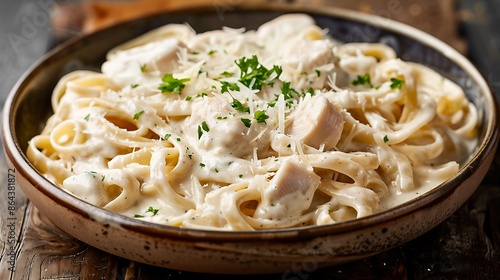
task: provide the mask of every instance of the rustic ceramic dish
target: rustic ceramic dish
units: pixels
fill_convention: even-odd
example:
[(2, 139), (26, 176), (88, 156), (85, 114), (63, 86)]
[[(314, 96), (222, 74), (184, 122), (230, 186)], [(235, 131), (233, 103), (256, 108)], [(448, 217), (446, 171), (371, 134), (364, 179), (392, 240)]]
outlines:
[[(422, 32), (402, 24), (373, 16), (332, 8), (303, 8), (279, 6), (254, 7), (243, 3), (233, 9), (222, 12), (211, 6), (167, 12), (118, 25), (69, 42), (46, 55), (23, 76), (12, 91), (5, 105), (3, 116), (3, 137), (5, 153), (11, 166), (15, 168), (19, 185), (33, 204), (56, 225), (71, 235), (93, 246), (116, 255), (153, 265), (188, 271), (216, 273), (272, 273), (329, 266), (359, 259), (382, 252), (404, 243), (422, 234), (443, 221), (462, 205), (476, 189), (488, 170), (494, 156), (498, 140), (497, 115), (494, 97), (483, 78), (467, 59), (446, 44)], [(107, 51), (118, 44), (164, 24), (187, 22), (198, 32), (221, 28), (222, 26), (254, 28), (278, 15), (289, 12), (303, 12), (311, 14), (320, 26), (327, 28), (333, 37), (345, 42), (383, 42), (393, 47), (402, 59), (422, 63), (429, 66), (464, 87), (468, 97), (477, 107), (481, 117), (479, 133), (480, 143), (475, 152), (463, 166), (458, 174), (432, 191), (398, 207), (364, 218), (327, 226), (253, 232), (224, 232), (184, 229), (148, 223), (109, 212), (89, 204), (62, 191), (41, 176), (28, 161), (25, 155), (28, 140), (40, 132), (50, 113), (50, 94), (58, 79), (67, 72), (78, 69), (99, 70)]]

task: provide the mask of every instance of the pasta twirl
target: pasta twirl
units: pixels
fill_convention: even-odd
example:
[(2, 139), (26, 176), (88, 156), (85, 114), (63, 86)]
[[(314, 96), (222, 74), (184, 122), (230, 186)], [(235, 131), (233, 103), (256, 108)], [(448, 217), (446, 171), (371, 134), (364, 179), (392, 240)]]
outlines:
[(307, 15), (289, 14), (275, 19), (254, 30), (228, 28), (197, 34), (187, 25), (169, 24), (109, 51), (101, 72), (77, 71), (64, 76), (53, 91), (52, 104), (54, 112), (43, 131), (29, 142), (27, 154), (34, 166), (46, 177), (64, 190), (88, 202), (108, 210), (151, 222), (180, 227), (227, 230), (255, 230), (331, 224), (370, 215), (402, 203), (452, 177), (475, 144), (478, 115), (460, 87), (425, 66), (403, 61), (387, 45), (362, 43), (338, 44)]

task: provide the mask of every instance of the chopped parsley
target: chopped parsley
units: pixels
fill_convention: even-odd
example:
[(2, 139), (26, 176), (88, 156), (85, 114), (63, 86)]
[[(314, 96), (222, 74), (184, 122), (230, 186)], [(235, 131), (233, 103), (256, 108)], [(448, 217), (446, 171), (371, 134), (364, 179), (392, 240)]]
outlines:
[(229, 117), (225, 116), (219, 116), (218, 115), (217, 120), (225, 120)]
[(220, 74), (221, 76), (230, 77), (234, 75), (234, 73), (226, 71), (225, 71)]
[(134, 114), (133, 118), (134, 120), (138, 120), (140, 116), (144, 113), (144, 110), (142, 110)]
[(252, 89), (256, 89), (261, 90), (262, 86), (273, 73), (276, 73), (276, 79), (278, 79), (282, 72), (282, 67), (280, 66), (274, 65), (273, 68), (269, 69), (260, 64), (256, 55), (254, 55), (250, 58), (245, 57), (241, 58), (235, 62), (241, 71), (239, 81), (247, 87)]
[(211, 55), (216, 53), (218, 51), (216, 50), (210, 50), (208, 53), (208, 55)]
[(317, 75), (317, 77), (320, 77), (321, 73), (321, 71), (319, 70), (315, 70), (315, 71)]
[(187, 101), (191, 101), (192, 100), (192, 96), (186, 96), (185, 100)]
[(101, 181), (104, 181), (105, 179), (105, 175), (101, 175)]
[(306, 93), (308, 93), (312, 96), (314, 96), (315, 93), (313, 88), (311, 87), (309, 87), (303, 94), (304, 97)]
[(389, 140), (388, 136), (386, 134), (383, 139), (384, 143), (387, 143)]
[[(284, 97), (284, 99), (286, 102), (287, 107), (291, 107), (292, 104), (294, 99), (295, 99), (295, 96), (299, 97), (300, 95), (296, 90), (290, 87), (291, 83), (292, 82), (282, 82), (281, 91), (281, 93)], [(276, 95), (276, 100), (278, 100), (279, 96), (280, 95)]]
[(140, 71), (142, 72), (146, 72), (147, 71), (146, 68), (147, 65), (145, 64), (141, 64), (140, 67)]
[(233, 83), (225, 81), (220, 81), (222, 86), (221, 87), (221, 93), (229, 92), (229, 90), (235, 91), (239, 91), (240, 90), (239, 86), (235, 83)]
[(201, 137), (203, 133), (203, 130), (202, 132), (201, 126), (199, 126), (197, 127), (198, 139), (201, 139)]
[(206, 165), (205, 164), (200, 162), (199, 165), (201, 167), (205, 167)]
[(87, 114), (84, 118), (85, 121), (89, 121), (90, 116), (90, 112), (89, 114)]
[(139, 84), (131, 84), (131, 86), (130, 84), (131, 88), (135, 88), (139, 86)]
[(207, 132), (209, 132), (210, 129), (209, 128), (206, 122), (204, 120), (201, 125), (202, 129)]
[(172, 74), (165, 74), (162, 79), (163, 83), (160, 84), (158, 89), (162, 91), (162, 93), (168, 92), (181, 94), (186, 82), (190, 81), (190, 79), (189, 78), (179, 79), (174, 78)]
[(233, 98), (233, 100), (230, 104), (236, 111), (249, 113), (250, 112), (250, 108), (245, 106), (238, 100)]
[(390, 88), (393, 89), (401, 89), (404, 83), (404, 80), (400, 80), (396, 78), (391, 78), (391, 83)]
[(202, 131), (209, 132), (210, 129), (209, 128), (206, 122), (204, 120), (201, 125), (198, 126), (198, 139), (200, 139), (203, 133), (204, 132)]
[(168, 140), (171, 136), (172, 135), (168, 133), (164, 135), (162, 139), (164, 140)]
[(265, 110), (259, 110), (254, 112), (254, 117), (258, 123), (266, 123), (266, 120), (270, 117), (266, 114)]
[(251, 121), (250, 119), (242, 118), (241, 119), (241, 120), (246, 127), (249, 128), (251, 125)]
[(369, 73), (366, 74), (361, 76), (359, 74), (356, 79), (352, 81), (352, 85), (358, 86), (359, 85), (367, 85), (371, 87), (373, 87), (373, 85), (371, 83), (371, 78)]
[[(160, 209), (154, 208), (151, 206), (149, 206), (147, 210), (146, 209), (145, 213), (149, 213), (153, 214), (150, 216), (156, 216), (158, 214), (159, 210)], [(143, 218), (146, 216), (141, 214), (140, 214), (136, 214), (135, 213), (134, 218)]]
[(151, 206), (147, 209), (146, 213), (152, 213), (153, 216), (157, 215), (159, 211), (159, 209), (154, 208)]

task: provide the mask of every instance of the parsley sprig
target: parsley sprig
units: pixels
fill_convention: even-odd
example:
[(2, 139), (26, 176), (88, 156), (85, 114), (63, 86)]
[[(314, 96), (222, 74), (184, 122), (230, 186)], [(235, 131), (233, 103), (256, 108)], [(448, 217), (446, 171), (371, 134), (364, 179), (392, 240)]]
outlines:
[(185, 83), (190, 81), (190, 79), (188, 78), (180, 79), (174, 78), (172, 74), (164, 74), (164, 75), (162, 79), (163, 83), (161, 83), (158, 89), (162, 91), (162, 93), (168, 92), (171, 93), (176, 93), (181, 94), (185, 86)]
[(352, 81), (352, 85), (358, 86), (359, 85), (368, 85), (369, 87), (373, 87), (373, 85), (371, 83), (371, 78), (369, 73), (364, 74), (366, 75), (358, 75), (356, 79)]
[(267, 115), (265, 110), (258, 110), (254, 112), (254, 116), (255, 120), (259, 123), (266, 123), (266, 120), (270, 117)]
[(251, 125), (251, 120), (246, 118), (241, 118), (241, 120), (246, 127), (249, 128)]
[(391, 83), (390, 88), (393, 89), (401, 89), (405, 81), (403, 80), (401, 80), (396, 78), (392, 78), (390, 79)]
[(239, 91), (240, 90), (239, 86), (235, 83), (233, 83), (225, 81), (221, 81), (221, 93), (225, 93), (230, 91), (229, 90), (235, 91)]
[(245, 106), (238, 100), (233, 98), (233, 100), (230, 104), (235, 110), (241, 112), (248, 113), (250, 112), (250, 108), (246, 106)]
[(278, 79), (282, 72), (282, 67), (275, 65), (270, 69), (268, 69), (259, 63), (258, 58), (255, 54), (250, 58), (243, 57), (235, 61), (235, 62), (241, 71), (239, 80), (241, 83), (249, 88), (254, 89), (261, 90), (264, 83), (266, 83), (273, 73), (277, 73), (275, 79)]
[[(151, 206), (149, 206), (145, 213), (151, 213), (151, 216), (156, 216), (158, 214), (159, 210), (160, 209), (154, 208)], [(144, 218), (145, 216), (146, 215), (139, 214), (135, 214), (134, 217), (137, 218)]]
[(144, 110), (142, 110), (138, 112), (133, 115), (133, 120), (138, 120), (140, 116), (144, 113)]
[[(283, 95), (286, 103), (286, 106), (290, 108), (293, 104), (293, 100), (300, 97), (302, 95), (301, 94), (291, 87), (291, 82), (287, 82), (283, 81), (281, 87), (281, 95)], [(275, 103), (270, 103), (272, 104), (268, 104), (269, 106), (274, 107)], [(278, 94), (275, 99), (277, 101), (280, 95)]]
[(207, 132), (211, 131), (210, 130), (206, 122), (207, 121), (203, 121), (200, 126), (199, 124), (198, 127), (198, 139), (200, 139), (203, 133), (203, 131)]

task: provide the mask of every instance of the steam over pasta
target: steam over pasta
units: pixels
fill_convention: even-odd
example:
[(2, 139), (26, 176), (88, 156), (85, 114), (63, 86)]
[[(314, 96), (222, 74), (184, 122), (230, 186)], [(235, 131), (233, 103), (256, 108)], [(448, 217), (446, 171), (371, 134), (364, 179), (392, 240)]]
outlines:
[(52, 94), (53, 114), (49, 119), (44, 130), (30, 141), (27, 153), (32, 164), (47, 178), (62, 189), (96, 206), (142, 220), (179, 227), (228, 230), (255, 230), (331, 224), (367, 216), (400, 204), (452, 177), (459, 170), (459, 163), (467, 158), (475, 144), (478, 114), (460, 87), (427, 67), (398, 59), (394, 51), (386, 45), (373, 43), (337, 43), (306, 14), (289, 14), (277, 18), (252, 31), (228, 28), (197, 34), (187, 25), (169, 24), (110, 50), (101, 72), (77, 71), (63, 76)]

